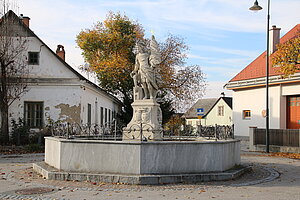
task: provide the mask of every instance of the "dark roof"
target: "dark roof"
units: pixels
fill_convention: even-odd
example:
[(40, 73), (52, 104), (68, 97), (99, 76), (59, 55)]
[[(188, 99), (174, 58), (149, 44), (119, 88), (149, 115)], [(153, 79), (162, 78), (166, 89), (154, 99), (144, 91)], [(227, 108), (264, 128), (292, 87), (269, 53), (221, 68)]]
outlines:
[(201, 117), (205, 117), (212, 109), (222, 98), (228, 106), (232, 109), (232, 97), (219, 97), (221, 98), (216, 98), (200, 99), (181, 117), (186, 118), (197, 118), (197, 109), (199, 108), (203, 108), (204, 110), (204, 115)]
[(27, 31), (29, 36), (31, 36), (35, 37), (51, 52), (61, 63), (75, 74), (80, 80), (84, 80), (85, 81), (92, 86), (98, 90), (106, 94), (117, 102), (117, 103), (122, 104), (120, 100), (114, 96), (108, 93), (97, 85), (87, 79), (78, 72), (67, 63), (60, 57), (54, 52), (50, 49), (50, 47), (43, 42), (28, 26), (24, 24), (20, 18), (11, 10), (10, 10), (2, 17), (11, 17), (15, 19), (18, 19), (19, 25), (20, 25)]
[(232, 97), (221, 97), (227, 104), (232, 110)]
[(218, 98), (209, 98), (207, 99), (200, 99), (183, 115), (184, 118), (197, 118), (197, 109), (199, 108), (203, 108), (204, 110), (204, 116), (202, 117), (205, 117), (218, 100)]

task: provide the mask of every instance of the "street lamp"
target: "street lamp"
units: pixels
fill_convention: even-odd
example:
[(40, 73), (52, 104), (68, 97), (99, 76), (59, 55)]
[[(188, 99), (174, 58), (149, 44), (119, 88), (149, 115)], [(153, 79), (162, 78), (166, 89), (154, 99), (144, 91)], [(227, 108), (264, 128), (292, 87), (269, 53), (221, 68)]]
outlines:
[[(267, 43), (266, 58), (266, 152), (269, 153), (269, 33), (270, 15), (270, 0), (268, 0), (267, 9), (267, 34), (266, 39)], [(258, 11), (262, 9), (262, 7), (258, 5), (258, 1), (256, 0), (253, 6), (249, 8), (249, 10), (254, 11)]]

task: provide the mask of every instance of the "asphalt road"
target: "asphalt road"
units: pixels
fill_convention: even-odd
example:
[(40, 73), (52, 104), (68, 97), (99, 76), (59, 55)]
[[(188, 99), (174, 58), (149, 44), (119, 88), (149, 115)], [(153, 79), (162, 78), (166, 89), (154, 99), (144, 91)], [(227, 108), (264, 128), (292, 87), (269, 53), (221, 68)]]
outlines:
[(0, 155), (0, 199), (98, 199), (120, 199), (124, 200), (131, 199), (217, 199), (231, 200), (233, 199), (278, 200), (300, 200), (300, 160), (277, 157), (271, 157), (264, 153), (248, 152), (246, 144), (242, 144), (242, 164), (252, 166), (252, 171), (235, 180), (218, 182), (210, 182), (195, 184), (184, 184), (145, 186), (83, 182), (59, 181), (45, 180), (40, 176), (33, 172), (31, 163), (43, 160), (43, 154)]

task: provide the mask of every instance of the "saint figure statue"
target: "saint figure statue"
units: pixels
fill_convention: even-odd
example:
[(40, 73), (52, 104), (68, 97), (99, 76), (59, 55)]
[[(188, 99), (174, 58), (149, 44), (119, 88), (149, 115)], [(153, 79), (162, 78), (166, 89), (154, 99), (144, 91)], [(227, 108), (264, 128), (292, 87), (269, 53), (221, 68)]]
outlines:
[[(157, 77), (156, 71), (156, 67), (160, 64), (161, 60), (157, 42), (156, 41), (153, 35), (152, 38), (150, 42), (150, 51), (149, 51), (144, 43), (140, 41), (136, 44), (134, 53), (136, 54), (135, 65), (134, 69), (131, 73), (131, 75), (134, 81), (134, 87), (135, 85), (134, 91), (140, 94), (138, 99), (155, 99), (156, 97), (157, 92), (158, 88), (156, 77)], [(138, 90), (138, 88), (142, 88), (142, 90)]]

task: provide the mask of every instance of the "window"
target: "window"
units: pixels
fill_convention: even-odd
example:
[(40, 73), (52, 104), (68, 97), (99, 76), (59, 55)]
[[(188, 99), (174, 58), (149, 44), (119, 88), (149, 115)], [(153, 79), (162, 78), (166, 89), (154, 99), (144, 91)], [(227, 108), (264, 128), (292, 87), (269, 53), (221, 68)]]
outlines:
[(103, 125), (103, 115), (104, 111), (103, 113), (104, 110), (102, 106), (100, 109), (100, 125)]
[(28, 52), (28, 64), (31, 65), (39, 65), (39, 52)]
[(288, 100), (288, 106), (300, 106), (300, 97), (289, 97)]
[(113, 119), (116, 119), (116, 114), (117, 116), (115, 109), (113, 112)]
[(218, 116), (224, 116), (224, 106), (218, 106)]
[(90, 127), (91, 123), (91, 104), (88, 104), (88, 113), (86, 114), (88, 114), (87, 118), (87, 122)]
[(43, 125), (43, 102), (24, 102), (24, 114), (25, 124), (31, 128), (41, 128)]
[(106, 125), (108, 121), (107, 116), (108, 118), (107, 108), (105, 108), (105, 125)]
[(98, 103), (99, 102), (95, 101), (95, 124), (99, 125), (98, 124)]
[(108, 114), (109, 124), (111, 121), (111, 110), (109, 108), (109, 114), (108, 112), (109, 116)]
[(243, 119), (251, 119), (251, 111), (249, 110), (243, 110)]

